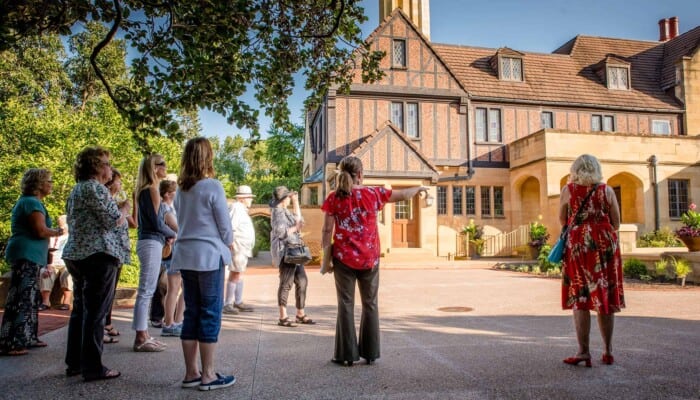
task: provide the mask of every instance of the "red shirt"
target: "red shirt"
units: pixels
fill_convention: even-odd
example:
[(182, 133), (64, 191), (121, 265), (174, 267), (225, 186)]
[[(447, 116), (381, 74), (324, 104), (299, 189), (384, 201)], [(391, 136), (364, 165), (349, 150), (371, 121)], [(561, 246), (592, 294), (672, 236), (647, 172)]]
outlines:
[(352, 189), (351, 195), (343, 199), (337, 198), (335, 192), (330, 193), (321, 208), (324, 212), (334, 217), (335, 221), (335, 229), (333, 239), (333, 256), (344, 264), (354, 269), (365, 270), (371, 269), (379, 264), (380, 246), (377, 224), (377, 215), (391, 195), (392, 190), (379, 187), (361, 187)]

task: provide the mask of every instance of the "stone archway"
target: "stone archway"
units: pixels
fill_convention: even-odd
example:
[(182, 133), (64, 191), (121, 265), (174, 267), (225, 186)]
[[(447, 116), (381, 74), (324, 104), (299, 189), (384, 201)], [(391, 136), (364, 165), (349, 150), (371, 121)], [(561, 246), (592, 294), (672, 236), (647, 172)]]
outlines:
[(645, 208), (643, 192), (643, 182), (633, 174), (625, 172), (621, 172), (611, 177), (607, 180), (606, 184), (614, 189), (620, 207), (621, 215), (621, 223), (636, 224), (645, 224)]
[(541, 203), (541, 187), (540, 182), (536, 177), (531, 176), (524, 180), (519, 189), (521, 203), (520, 218), (520, 223), (523, 224), (538, 220), (538, 216), (542, 214)]
[(254, 254), (257, 254), (257, 251), (269, 251), (270, 247), (270, 222), (271, 214), (269, 205), (263, 204), (252, 204), (249, 210), (249, 214), (252, 218), (256, 234), (256, 242)]

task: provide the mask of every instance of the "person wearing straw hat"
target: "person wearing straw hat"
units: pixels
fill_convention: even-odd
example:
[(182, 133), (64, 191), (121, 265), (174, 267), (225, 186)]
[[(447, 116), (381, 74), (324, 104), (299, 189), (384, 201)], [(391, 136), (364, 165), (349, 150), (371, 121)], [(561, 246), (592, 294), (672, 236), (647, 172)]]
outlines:
[(243, 284), (242, 274), (247, 268), (248, 259), (253, 256), (252, 250), (255, 244), (255, 232), (253, 222), (248, 212), (254, 197), (251, 188), (246, 185), (240, 185), (237, 190), (235, 200), (229, 206), (229, 213), (233, 229), (232, 258), (232, 263), (229, 267), (229, 276), (226, 288), (226, 299), (223, 312), (229, 314), (237, 314), (240, 312), (253, 312), (254, 308), (242, 302)]

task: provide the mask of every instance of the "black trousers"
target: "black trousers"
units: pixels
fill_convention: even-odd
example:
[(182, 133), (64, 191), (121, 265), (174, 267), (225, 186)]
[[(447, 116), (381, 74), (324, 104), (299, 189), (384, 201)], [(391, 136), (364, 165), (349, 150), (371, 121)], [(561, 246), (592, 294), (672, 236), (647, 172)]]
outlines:
[(304, 266), (301, 264), (287, 264), (282, 261), (279, 267), (278, 306), (286, 306), (290, 290), (293, 283), (295, 286), (295, 305), (297, 309), (301, 309), (305, 308), (306, 293), (308, 281)]
[(74, 298), (73, 309), (69, 320), (67, 348), (65, 361), (69, 369), (80, 370), (84, 378), (93, 378), (103, 375), (105, 371), (101, 358), (103, 347), (103, 341), (105, 318), (113, 303), (115, 290), (115, 281), (120, 263), (117, 259), (104, 253), (96, 253), (82, 260), (66, 260), (66, 265), (74, 281)]
[[(379, 266), (369, 270), (357, 270), (351, 268), (334, 258), (333, 262), (338, 306), (335, 340), (334, 360), (359, 362), (359, 356), (368, 360), (377, 360), (380, 356), (380, 341), (378, 303)], [(357, 339), (354, 320), (354, 307), (355, 287), (356, 281), (359, 288), (362, 307), (359, 341)]]

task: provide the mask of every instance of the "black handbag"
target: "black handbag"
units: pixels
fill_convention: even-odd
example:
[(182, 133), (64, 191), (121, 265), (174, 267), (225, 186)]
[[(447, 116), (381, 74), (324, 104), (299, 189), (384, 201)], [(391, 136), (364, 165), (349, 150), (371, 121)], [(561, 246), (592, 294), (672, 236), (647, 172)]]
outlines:
[(303, 242), (301, 243), (288, 244), (285, 251), (284, 259), (284, 263), (291, 264), (305, 264), (311, 261), (312, 257), (309, 248)]

